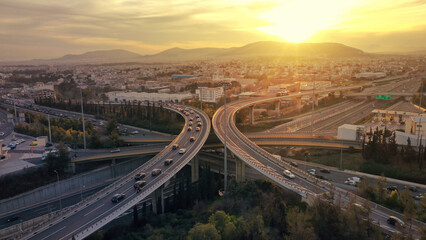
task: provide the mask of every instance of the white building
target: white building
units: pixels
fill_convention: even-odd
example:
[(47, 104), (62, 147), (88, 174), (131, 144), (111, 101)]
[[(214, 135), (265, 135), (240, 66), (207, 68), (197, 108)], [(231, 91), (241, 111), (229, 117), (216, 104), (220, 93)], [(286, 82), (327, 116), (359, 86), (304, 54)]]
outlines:
[[(324, 89), (332, 87), (331, 81), (315, 81), (315, 89)], [(314, 86), (314, 82), (310, 81), (311, 82), (306, 82), (302, 81), (301, 83), (300, 81), (300, 91), (312, 90)]]
[(109, 92), (106, 94), (108, 97), (110, 101), (114, 102), (131, 101), (131, 102), (135, 101), (139, 101), (143, 102), (144, 101), (148, 101), (153, 102), (151, 101), (160, 102), (168, 102), (172, 101), (175, 102), (179, 102), (183, 100), (192, 99), (192, 94), (188, 93), (182, 94), (178, 94), (158, 93), (136, 92), (130, 92), (112, 91), (114, 92)]
[(421, 136), (424, 138), (426, 138), (426, 115), (421, 115), (419, 116), (412, 116), (407, 119), (405, 127), (405, 133), (410, 134), (417, 136)]
[(200, 88), (196, 89), (196, 94), (200, 100), (201, 101), (211, 103), (216, 103), (218, 100), (223, 94), (223, 88), (221, 87), (212, 88), (202, 87), (198, 87)]
[(359, 125), (344, 124), (338, 127), (337, 139), (339, 140), (343, 140), (358, 141), (362, 140), (362, 138), (364, 131), (365, 126)]

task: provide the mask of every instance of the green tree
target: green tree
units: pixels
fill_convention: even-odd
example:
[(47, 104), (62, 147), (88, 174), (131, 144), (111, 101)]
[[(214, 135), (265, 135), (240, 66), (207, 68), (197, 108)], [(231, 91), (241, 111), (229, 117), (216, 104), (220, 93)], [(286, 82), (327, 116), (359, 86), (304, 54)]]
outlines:
[(221, 235), (223, 240), (231, 240), (235, 239), (236, 235), (236, 229), (235, 225), (231, 222), (231, 217), (223, 211), (217, 211), (209, 217), (209, 223), (214, 225), (215, 227)]
[(219, 233), (213, 224), (209, 223), (205, 224), (197, 223), (193, 228), (189, 230), (187, 238), (189, 239), (187, 240), (220, 240), (221, 238), (220, 234)]
[(114, 118), (110, 118), (108, 121), (106, 128), (106, 135), (110, 135), (115, 131), (117, 131), (118, 123), (116, 119)]
[(298, 207), (293, 207), (295, 208), (290, 209), (287, 215), (287, 220), (289, 231), (289, 236), (285, 238), (288, 240), (313, 240), (317, 239), (317, 237), (314, 231), (314, 229), (311, 223), (310, 224), (310, 219), (309, 215), (304, 212), (301, 212)]
[(52, 172), (56, 170), (63, 172), (68, 166), (70, 161), (69, 152), (67, 148), (62, 141), (56, 148), (57, 152), (51, 153), (49, 153), (46, 159), (46, 162), (48, 166), (49, 171)]

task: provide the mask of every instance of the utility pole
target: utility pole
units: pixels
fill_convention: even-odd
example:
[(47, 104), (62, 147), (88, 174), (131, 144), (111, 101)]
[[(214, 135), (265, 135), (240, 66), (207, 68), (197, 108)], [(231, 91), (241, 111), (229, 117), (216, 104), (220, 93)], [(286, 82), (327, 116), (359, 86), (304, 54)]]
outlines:
[(83, 135), (84, 145), (84, 149), (86, 149), (86, 138), (85, 125), (85, 121), (83, 107), (83, 102), (82, 89), (80, 85), (81, 104), (81, 109), (82, 119)]
[(312, 102), (312, 106), (311, 123), (311, 134), (313, 137), (314, 127), (314, 114), (315, 98), (315, 82), (316, 78), (315, 80), (316, 73), (314, 73), (313, 84), (313, 91)]
[[(55, 188), (56, 190), (59, 186), (59, 174), (57, 170), (54, 170), (55, 174), (56, 172), (57, 178), (57, 187)], [(59, 196), (60, 210), (60, 214), (62, 214), (62, 207), (61, 196)], [(57, 196), (57, 193), (56, 194)]]
[(227, 176), (228, 172), (227, 165), (227, 124), (226, 105), (226, 86), (228, 86), (231, 84), (225, 81), (222, 83), (224, 91), (224, 135), (225, 133), (224, 142), (224, 191), (226, 194), (227, 186)]
[(48, 120), (49, 134), (49, 142), (52, 143), (51, 127), (50, 120), (50, 116), (48, 113)]

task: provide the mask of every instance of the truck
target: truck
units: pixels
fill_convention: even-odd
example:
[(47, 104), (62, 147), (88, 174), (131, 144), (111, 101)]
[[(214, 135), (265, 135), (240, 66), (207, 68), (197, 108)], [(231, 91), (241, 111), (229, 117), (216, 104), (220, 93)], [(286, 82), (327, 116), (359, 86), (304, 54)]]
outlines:
[(346, 179), (345, 184), (351, 185), (353, 186), (357, 186), (361, 179), (362, 178), (356, 177), (349, 177), (351, 178), (347, 178), (347, 181)]

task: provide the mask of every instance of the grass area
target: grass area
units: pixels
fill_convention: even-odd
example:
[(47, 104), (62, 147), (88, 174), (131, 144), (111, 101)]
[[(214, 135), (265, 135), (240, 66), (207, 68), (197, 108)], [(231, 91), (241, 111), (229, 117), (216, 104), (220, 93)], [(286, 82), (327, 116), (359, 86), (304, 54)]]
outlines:
[[(405, 163), (401, 163), (397, 166), (378, 163), (373, 161), (367, 161), (362, 158), (361, 152), (347, 150), (343, 152), (343, 159), (342, 163), (344, 169), (353, 170), (376, 175), (384, 174), (386, 177), (426, 184), (426, 170), (421, 171), (416, 167), (412, 168)], [(301, 160), (305, 160), (305, 153), (309, 153), (308, 157), (308, 161), (311, 162), (339, 168), (340, 166), (340, 150), (305, 149), (296, 152), (294, 158)]]

